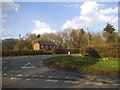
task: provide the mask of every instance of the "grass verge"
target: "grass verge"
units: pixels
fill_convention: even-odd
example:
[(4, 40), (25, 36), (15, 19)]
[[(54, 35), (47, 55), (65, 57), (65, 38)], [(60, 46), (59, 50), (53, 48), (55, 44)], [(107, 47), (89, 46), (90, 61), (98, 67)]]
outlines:
[(47, 65), (52, 65), (58, 68), (60, 68), (68, 70), (75, 70), (80, 72), (93, 74), (97, 74), (113, 78), (117, 78), (118, 76), (118, 59), (109, 59), (111, 58), (104, 60), (106, 59), (96, 58), (88, 57), (72, 56), (59, 56), (57, 57), (51, 58), (47, 60), (44, 61), (44, 64)]

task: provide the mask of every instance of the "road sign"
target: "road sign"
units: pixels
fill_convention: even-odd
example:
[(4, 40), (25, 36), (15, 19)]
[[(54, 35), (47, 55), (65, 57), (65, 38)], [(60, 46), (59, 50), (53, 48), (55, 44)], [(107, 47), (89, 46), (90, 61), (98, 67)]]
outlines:
[(37, 68), (35, 66), (30, 63), (28, 63), (23, 67), (21, 68), (24, 69)]

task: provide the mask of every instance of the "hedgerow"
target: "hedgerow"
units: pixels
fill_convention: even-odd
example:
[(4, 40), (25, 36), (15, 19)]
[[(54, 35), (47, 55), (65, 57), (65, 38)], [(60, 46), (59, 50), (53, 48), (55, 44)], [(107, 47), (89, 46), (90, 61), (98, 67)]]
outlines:
[(120, 50), (120, 44), (118, 43), (116, 44), (107, 45), (103, 45), (99, 46), (101, 45), (97, 46), (85, 46), (80, 48), (80, 52), (83, 53), (88, 53), (89, 56), (98, 57), (104, 57), (102, 58), (107, 57), (116, 58), (120, 58), (120, 52), (119, 54)]
[(71, 49), (54, 49), (54, 53), (57, 54), (68, 54), (69, 51), (70, 53), (71, 54), (76, 53), (80, 53), (80, 52), (79, 48), (75, 48)]
[(39, 51), (2, 51), (2, 56), (18, 56), (31, 55), (43, 55), (45, 53), (41, 50)]

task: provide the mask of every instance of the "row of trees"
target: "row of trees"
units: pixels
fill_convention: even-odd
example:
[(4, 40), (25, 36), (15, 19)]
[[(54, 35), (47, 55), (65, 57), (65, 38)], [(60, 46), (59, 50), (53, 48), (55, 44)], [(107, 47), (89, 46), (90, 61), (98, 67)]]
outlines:
[(120, 37), (116, 31), (115, 27), (114, 27), (110, 24), (107, 23), (106, 28), (105, 26), (102, 33), (95, 33), (85, 32), (85, 30), (83, 29), (73, 29), (66, 31), (62, 32), (52, 33), (48, 34), (48, 33), (41, 34), (35, 35), (37, 34), (30, 34), (32, 33), (27, 34), (25, 39), (21, 38), (17, 39), (4, 39), (2, 43), (3, 48), (2, 46), (3, 51), (12, 50), (33, 50), (33, 44), (39, 40), (46, 40), (54, 42), (58, 47), (59, 48), (79, 48), (86, 45), (102, 45), (114, 43), (118, 43), (120, 41), (118, 41)]

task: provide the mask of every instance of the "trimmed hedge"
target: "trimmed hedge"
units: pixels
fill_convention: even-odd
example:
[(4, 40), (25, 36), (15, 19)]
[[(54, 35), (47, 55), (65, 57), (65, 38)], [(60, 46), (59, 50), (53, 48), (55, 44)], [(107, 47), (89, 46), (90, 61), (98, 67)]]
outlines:
[(44, 51), (44, 55), (49, 55), (53, 54), (53, 51)]
[(89, 56), (96, 57), (103, 57), (101, 58), (105, 57), (118, 58), (120, 58), (120, 52), (119, 54), (120, 50), (120, 44), (116, 43), (118, 44), (104, 45), (99, 46), (101, 45), (97, 46), (85, 46), (80, 48), (80, 52), (83, 54), (84, 53), (88, 53)]
[(30, 55), (43, 55), (44, 54), (43, 50), (39, 50), (41, 51), (2, 51), (2, 56), (17, 56)]
[(31, 50), (33, 51), (2, 51), (2, 56), (16, 56), (31, 55), (49, 55), (54, 53), (55, 54), (68, 54), (69, 50), (71, 54), (78, 53), (79, 53), (93, 57), (99, 57), (104, 58), (108, 57), (115, 58), (120, 58), (120, 43), (116, 43), (118, 44), (105, 45), (91, 46), (84, 46), (79, 49), (80, 48), (66, 49), (55, 49), (52, 51), (42, 51), (44, 50), (37, 51)]
[(54, 54), (68, 54), (69, 51), (71, 54), (76, 53), (80, 53), (80, 49), (78, 48), (74, 48), (72, 49), (54, 49)]

